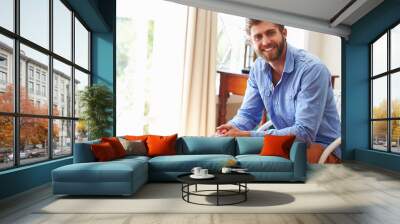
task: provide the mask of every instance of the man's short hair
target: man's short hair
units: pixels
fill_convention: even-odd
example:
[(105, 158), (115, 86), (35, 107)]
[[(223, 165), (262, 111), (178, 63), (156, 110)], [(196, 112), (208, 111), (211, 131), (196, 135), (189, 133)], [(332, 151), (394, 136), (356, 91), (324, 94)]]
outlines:
[[(252, 26), (260, 24), (260, 23), (264, 21), (261, 20), (253, 19), (247, 19), (246, 22), (246, 32), (250, 37), (250, 30)], [(283, 30), (284, 28), (284, 25), (280, 24), (274, 23), (282, 33)]]

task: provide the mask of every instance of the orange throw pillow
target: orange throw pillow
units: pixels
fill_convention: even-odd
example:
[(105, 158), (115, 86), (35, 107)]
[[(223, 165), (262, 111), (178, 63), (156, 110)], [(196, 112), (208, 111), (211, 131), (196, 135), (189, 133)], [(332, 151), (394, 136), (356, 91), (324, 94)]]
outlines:
[(173, 134), (175, 135), (168, 136), (164, 136), (150, 135), (148, 136), (146, 141), (148, 149), (148, 156), (155, 157), (153, 156), (170, 155), (175, 155), (176, 153), (176, 146), (177, 134)]
[(126, 138), (124, 139), (131, 141), (136, 141), (138, 140), (143, 141), (145, 142), (148, 137), (148, 135), (137, 136), (127, 135), (123, 137)]
[(117, 157), (118, 158), (125, 157), (126, 155), (126, 151), (121, 143), (117, 137), (103, 137), (102, 139), (101, 137), (101, 142), (106, 142), (110, 143), (110, 144), (114, 150)]
[(289, 159), (290, 151), (290, 149), (296, 137), (295, 135), (283, 136), (269, 135), (265, 135), (264, 138), (264, 142), (263, 147), (260, 153), (260, 155), (265, 156), (278, 156), (283, 157)]
[(107, 161), (112, 160), (117, 158), (117, 157), (113, 148), (111, 144), (107, 142), (103, 142), (98, 144), (93, 144), (91, 145), (91, 149), (96, 159), (96, 160), (101, 162), (103, 161)]

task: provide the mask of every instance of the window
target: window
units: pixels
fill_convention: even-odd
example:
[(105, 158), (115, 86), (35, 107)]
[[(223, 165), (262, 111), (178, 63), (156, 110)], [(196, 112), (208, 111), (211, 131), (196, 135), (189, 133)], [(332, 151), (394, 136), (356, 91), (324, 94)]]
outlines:
[(80, 98), (79, 100), (80, 94), (80, 92), (84, 90), (85, 88), (85, 87), (89, 86), (89, 75), (85, 73), (78, 70), (75, 70), (75, 117), (79, 117), (81, 113), (81, 109), (79, 106)]
[(49, 13), (45, 13), (49, 11), (49, 0), (34, 0), (36, 1), (28, 0), (20, 0), (20, 31), (22, 36), (43, 47), (47, 49), (49, 48)]
[(39, 96), (40, 94), (40, 84), (36, 84), (36, 95)]
[(7, 91), (6, 89), (7, 85), (7, 56), (3, 54), (0, 54), (0, 92), (4, 92), (3, 93)]
[(34, 92), (34, 83), (31, 81), (29, 81), (28, 84), (28, 90), (29, 94), (33, 94)]
[(40, 81), (40, 70), (38, 69), (36, 69), (36, 74), (35, 72), (36, 76), (35, 76), (37, 81)]
[(1, 71), (0, 72), (0, 84), (5, 85), (6, 85), (7, 81), (7, 74), (5, 72)]
[[(74, 136), (77, 130), (81, 130), (80, 135), (82, 139), (86, 138), (85, 126), (76, 128), (79, 118), (79, 114), (73, 115), (73, 107), (77, 91), (70, 87), (75, 83), (81, 83), (78, 85), (89, 85), (90, 75), (90, 32), (85, 25), (66, 2), (61, 0), (0, 0), (0, 54), (0, 170), (8, 169), (70, 155), (73, 151)], [(19, 81), (19, 95), (14, 92), (15, 86), (14, 75)], [(19, 61), (15, 61), (14, 51), (18, 55)], [(14, 69), (17, 65), (19, 73), (15, 74)], [(72, 59), (72, 55), (77, 55), (77, 60)], [(14, 2), (18, 3), (19, 7), (14, 7)], [(63, 88), (60, 87), (60, 79), (63, 83)], [(80, 74), (85, 74), (83, 81)], [(75, 73), (79, 74), (74, 81)], [(20, 11), (14, 14), (14, 9)], [(56, 104), (62, 100), (62, 105)], [(78, 26), (73, 32), (74, 25)], [(7, 86), (2, 88), (3, 82)], [(14, 111), (14, 107), (18, 108), (18, 111)], [(14, 21), (20, 22), (14, 25)], [(72, 43), (76, 43), (74, 48)], [(14, 129), (18, 130), (15, 134)]]
[(0, 67), (2, 68), (6, 68), (7, 66), (7, 56), (2, 54), (0, 56)]
[(245, 29), (245, 18), (222, 13), (218, 13), (218, 25), (217, 27), (218, 31), (217, 48), (217, 70), (236, 71), (241, 71), (244, 67), (244, 60), (245, 50), (246, 36), (244, 31)]
[(42, 96), (46, 97), (46, 86), (43, 86), (42, 84), (42, 89), (41, 93), (42, 91)]
[(75, 58), (76, 64), (77, 64), (86, 69), (90, 68), (89, 67), (89, 47), (88, 49), (89, 43), (89, 33), (87, 30), (79, 20), (75, 18), (75, 53)]
[(71, 61), (71, 55), (72, 41), (71, 43), (72, 35), (72, 25), (71, 21), (72, 17), (72, 12), (59, 0), (53, 0), (53, 19), (54, 27), (53, 25), (54, 47), (54, 52)]
[[(0, 92), (0, 112), (14, 112), (14, 83), (12, 82), (13, 72), (13, 66), (11, 65), (12, 61), (14, 48), (14, 44), (12, 39), (5, 36), (0, 33)], [(2, 144), (0, 140), (0, 148), (2, 148)], [(1, 20), (3, 15), (0, 15), (0, 20)], [(3, 3), (4, 2), (0, 3), (0, 8)], [(9, 132), (8, 135), (12, 135)], [(1, 159), (0, 161), (0, 167), (1, 165)], [(3, 9), (0, 10), (3, 11)], [(0, 138), (1, 140), (1, 135)]]
[[(53, 98), (53, 107), (56, 107), (58, 105), (59, 101), (58, 102), (59, 96), (59, 89), (60, 91), (62, 103), (64, 101), (63, 96), (64, 95), (72, 95), (71, 89), (69, 89), (65, 90), (64, 87), (65, 83), (70, 83), (71, 86), (72, 82), (72, 71), (71, 66), (69, 66), (59, 61), (54, 59), (53, 62), (54, 66), (53, 75), (54, 80), (53, 83), (53, 89), (54, 93)], [(59, 112), (59, 108), (53, 109), (53, 113), (54, 115), (58, 115), (72, 117), (72, 108), (69, 106), (65, 112), (65, 114), (60, 111)], [(72, 103), (72, 98), (70, 98), (68, 103), (70, 106)]]
[(400, 25), (398, 25), (388, 30), (370, 45), (371, 57), (371, 78), (370, 76), (371, 85), (371, 149), (395, 153), (400, 153), (400, 94), (397, 88), (400, 84), (400, 62), (399, 58), (400, 54)]
[(1, 0), (0, 3), (1, 12), (0, 15), (0, 26), (11, 31), (15, 30), (14, 29), (13, 19), (14, 15), (14, 6), (13, 4), (14, 0)]
[(54, 148), (53, 152), (53, 156), (54, 158), (72, 154), (71, 153), (72, 147), (71, 148), (72, 140), (72, 121), (70, 120), (66, 120), (57, 119), (53, 120), (53, 138), (52, 140)]
[[(182, 95), (185, 39), (188, 7), (178, 4), (160, 0), (144, 1), (140, 5), (134, 5), (134, 1), (128, 0), (117, 0), (117, 64), (116, 90), (117, 134), (132, 133), (132, 134), (153, 133), (165, 134), (177, 132), (179, 128), (180, 110)], [(164, 89), (167, 82), (169, 91), (152, 91), (156, 89)], [(171, 33), (171, 23), (175, 29)], [(131, 110), (133, 113), (124, 113)], [(174, 57), (169, 56), (174, 52)], [(161, 13), (166, 11), (170, 14)]]
[(31, 80), (35, 79), (34, 78), (34, 74), (33, 67), (31, 66), (29, 66), (29, 71), (28, 72), (30, 81)]

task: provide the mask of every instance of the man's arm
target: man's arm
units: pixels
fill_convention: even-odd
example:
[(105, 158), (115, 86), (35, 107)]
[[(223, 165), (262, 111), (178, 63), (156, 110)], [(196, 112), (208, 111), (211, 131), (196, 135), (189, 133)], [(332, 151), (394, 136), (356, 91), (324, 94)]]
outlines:
[(296, 135), (297, 138), (308, 143), (314, 141), (322, 119), (327, 100), (328, 92), (330, 89), (330, 74), (327, 68), (322, 64), (317, 64), (311, 67), (304, 76), (301, 85), (301, 89), (298, 94), (295, 112), (295, 123), (293, 126), (277, 130), (278, 129), (273, 129), (261, 132), (253, 131), (249, 134), (252, 136), (264, 136), (265, 134), (278, 135)]
[(234, 118), (228, 122), (228, 123), (241, 130), (252, 130), (260, 121), (262, 113), (264, 106), (259, 90), (255, 82), (253, 73), (253, 69), (252, 69), (248, 78), (246, 90), (244, 98), (241, 107), (238, 111)]

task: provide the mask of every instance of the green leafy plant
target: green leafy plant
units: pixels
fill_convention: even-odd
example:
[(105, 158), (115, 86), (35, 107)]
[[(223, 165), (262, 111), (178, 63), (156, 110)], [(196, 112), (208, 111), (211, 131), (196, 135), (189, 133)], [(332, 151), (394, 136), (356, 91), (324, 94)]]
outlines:
[(109, 133), (106, 131), (112, 126), (113, 104), (113, 95), (109, 88), (104, 85), (100, 84), (96, 84), (86, 87), (84, 90), (80, 92), (79, 105), (82, 110), (82, 117), (87, 127), (88, 131), (89, 139), (96, 139), (102, 137), (109, 136)]

